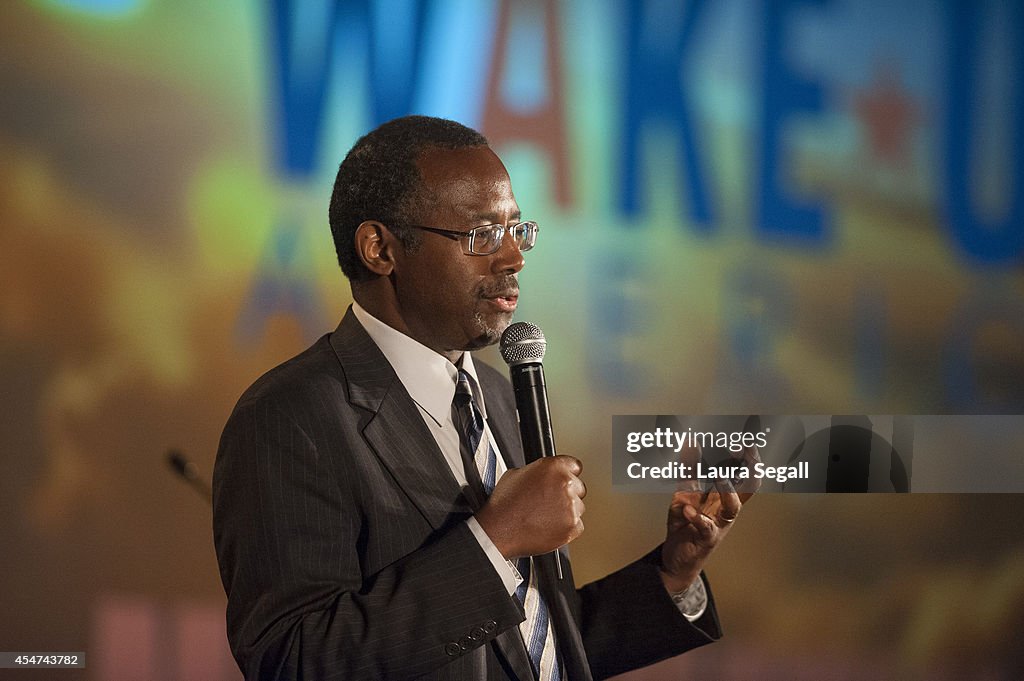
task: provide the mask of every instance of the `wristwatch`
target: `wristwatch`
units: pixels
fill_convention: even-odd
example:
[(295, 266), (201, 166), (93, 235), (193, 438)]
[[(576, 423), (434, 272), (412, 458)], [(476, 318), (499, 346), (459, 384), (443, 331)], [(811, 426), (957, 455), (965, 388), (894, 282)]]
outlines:
[(670, 592), (670, 597), (679, 609), (688, 619), (692, 621), (700, 617), (706, 608), (707, 602), (707, 593), (702, 579), (699, 577), (685, 589), (677, 592)]

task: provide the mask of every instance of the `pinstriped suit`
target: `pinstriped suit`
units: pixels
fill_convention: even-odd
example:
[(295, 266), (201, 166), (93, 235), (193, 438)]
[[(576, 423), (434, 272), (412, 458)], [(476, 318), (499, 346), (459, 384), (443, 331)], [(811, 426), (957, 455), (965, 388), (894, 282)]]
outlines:
[[(417, 408), (375, 344), (349, 310), (335, 333), (325, 336), (305, 352), (264, 375), (241, 397), (222, 435), (214, 473), (214, 535), (223, 584), (228, 595), (228, 636), (235, 656), (247, 679), (532, 679), (532, 671), (517, 627), (524, 615), (464, 522), (472, 512)], [(550, 554), (535, 561), (570, 681), (601, 678), (652, 663), (716, 639), (721, 635), (712, 599), (703, 618), (690, 624), (666, 595), (657, 572), (657, 551), (578, 592), (572, 588), (571, 571), (558, 583)], [(479, 379), (487, 400), (490, 427), (510, 467), (524, 465), (511, 388), (498, 372), (477, 362)]]

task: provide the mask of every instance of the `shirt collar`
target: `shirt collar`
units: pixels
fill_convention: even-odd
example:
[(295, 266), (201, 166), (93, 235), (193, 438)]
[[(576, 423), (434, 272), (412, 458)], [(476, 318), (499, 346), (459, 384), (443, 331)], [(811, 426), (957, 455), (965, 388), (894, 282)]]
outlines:
[(463, 352), (458, 367), (440, 354), (374, 317), (354, 301), (352, 309), (356, 318), (383, 353), (412, 399), (439, 425), (445, 424), (450, 418), (459, 367), (470, 375), (474, 397), (483, 417), (486, 418), (486, 411), (471, 353)]

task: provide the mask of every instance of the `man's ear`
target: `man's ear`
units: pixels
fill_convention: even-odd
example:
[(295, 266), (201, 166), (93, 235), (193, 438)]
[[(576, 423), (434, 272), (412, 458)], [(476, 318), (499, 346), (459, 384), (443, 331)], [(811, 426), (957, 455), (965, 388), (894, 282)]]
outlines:
[(364, 221), (357, 227), (354, 237), (356, 253), (364, 266), (373, 273), (382, 276), (387, 276), (391, 274), (394, 268), (394, 250), (398, 242), (384, 224), (376, 221)]

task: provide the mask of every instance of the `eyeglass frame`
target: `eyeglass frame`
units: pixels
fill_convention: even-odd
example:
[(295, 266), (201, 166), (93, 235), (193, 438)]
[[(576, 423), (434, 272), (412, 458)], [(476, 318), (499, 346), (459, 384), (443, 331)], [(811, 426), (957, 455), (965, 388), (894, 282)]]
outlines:
[[(539, 225), (534, 221), (528, 220), (518, 222), (510, 226), (499, 223), (478, 226), (464, 232), (408, 223), (403, 223), (402, 226), (418, 229), (441, 235), (454, 240), (461, 240), (468, 237), (468, 244), (464, 243), (463, 248), (465, 254), (470, 255), (485, 256), (495, 254), (501, 247), (506, 233), (513, 234), (516, 229), (523, 225), (533, 225), (535, 233), (533, 243), (524, 248), (516, 242), (517, 248), (522, 252), (529, 251), (534, 247), (539, 230)], [(473, 246), (476, 240), (477, 233), (483, 230), (499, 228), (499, 235), (496, 241), (496, 248), (486, 253), (473, 250)]]

